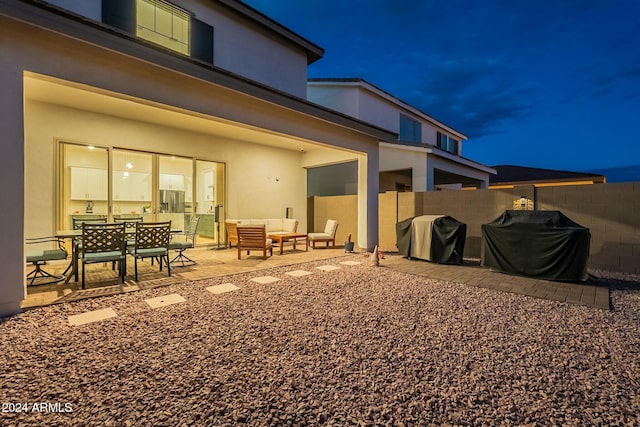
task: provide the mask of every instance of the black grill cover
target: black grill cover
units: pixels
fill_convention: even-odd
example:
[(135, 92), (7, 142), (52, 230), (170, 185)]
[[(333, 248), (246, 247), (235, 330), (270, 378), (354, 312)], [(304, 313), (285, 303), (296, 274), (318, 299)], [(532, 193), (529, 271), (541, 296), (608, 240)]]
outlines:
[[(466, 225), (449, 216), (440, 216), (433, 220), (433, 225), (431, 229), (430, 257), (424, 258), (436, 263), (447, 264), (462, 264), (464, 248), (466, 236)], [(397, 247), (401, 255), (405, 257), (411, 257), (413, 222), (414, 219), (420, 217), (411, 217), (396, 224)], [(415, 236), (418, 238), (423, 238), (423, 236)]]
[(505, 273), (551, 280), (568, 281), (587, 280), (587, 262), (589, 253), (590, 235), (589, 229), (574, 222), (559, 211), (522, 211), (508, 210), (491, 223), (481, 225), (482, 236), (481, 265)]

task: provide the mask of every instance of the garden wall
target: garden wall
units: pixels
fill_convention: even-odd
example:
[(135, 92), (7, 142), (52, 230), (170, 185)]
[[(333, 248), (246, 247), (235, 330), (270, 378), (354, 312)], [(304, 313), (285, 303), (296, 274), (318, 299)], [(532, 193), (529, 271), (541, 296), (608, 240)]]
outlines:
[[(559, 210), (574, 221), (590, 229), (591, 237), (589, 267), (606, 270), (640, 274), (640, 182), (622, 183), (548, 187), (519, 186), (512, 189), (490, 189), (467, 191), (443, 191), (416, 193), (408, 192), (387, 192), (379, 195), (379, 245), (382, 250), (395, 251), (395, 224), (399, 221), (410, 217), (428, 214), (441, 214), (451, 216), (467, 224), (467, 237), (464, 257), (479, 258), (481, 243), (481, 225), (492, 221), (507, 210), (518, 206), (522, 195), (538, 210)], [(328, 218), (338, 219), (341, 225), (338, 234), (337, 243), (342, 244), (348, 232), (352, 232), (355, 241), (357, 210), (357, 196), (337, 196), (333, 197), (315, 197), (309, 207), (315, 229), (320, 230)]]

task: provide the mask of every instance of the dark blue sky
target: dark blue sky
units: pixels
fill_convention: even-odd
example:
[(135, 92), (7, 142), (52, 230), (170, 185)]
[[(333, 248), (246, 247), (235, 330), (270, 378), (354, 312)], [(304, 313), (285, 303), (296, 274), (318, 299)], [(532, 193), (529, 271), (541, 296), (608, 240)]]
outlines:
[(325, 49), (325, 56), (309, 67), (309, 77), (361, 77), (467, 135), (470, 139), (463, 145), (463, 155), (488, 165), (507, 164), (578, 171), (640, 164), (640, 140), (637, 128), (640, 117), (640, 1), (634, 0), (328, 0), (244, 0), (251, 6)]

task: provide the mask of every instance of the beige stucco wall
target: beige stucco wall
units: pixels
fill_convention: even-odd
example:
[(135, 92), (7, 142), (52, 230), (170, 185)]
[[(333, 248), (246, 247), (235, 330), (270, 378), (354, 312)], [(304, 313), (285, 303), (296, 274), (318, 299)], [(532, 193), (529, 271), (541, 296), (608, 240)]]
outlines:
[[(322, 232), (328, 219), (332, 219), (337, 221), (339, 225), (336, 234), (336, 245), (343, 245), (347, 239), (349, 232), (353, 241), (358, 243), (358, 207), (357, 196), (350, 195), (348, 196), (330, 196), (322, 197), (314, 196), (311, 201), (314, 211), (314, 219), (313, 230), (309, 231)], [(323, 246), (324, 242), (318, 245)]]
[[(182, 156), (194, 157), (198, 159), (227, 163), (227, 199), (225, 205), (226, 216), (230, 218), (259, 218), (284, 217), (285, 207), (293, 207), (301, 222), (300, 229), (306, 230), (306, 173), (301, 164), (302, 153), (238, 141), (230, 141), (219, 137), (83, 111), (44, 103), (31, 101), (26, 103), (25, 113), (26, 231), (27, 236), (46, 235), (56, 229), (52, 219), (55, 208), (53, 194), (55, 170), (54, 145), (56, 140), (81, 143), (99, 146), (124, 148)], [(52, 213), (50, 217), (44, 216), (42, 212)], [(272, 168), (276, 162), (279, 168)]]
[[(171, 0), (172, 3), (194, 14), (196, 18), (214, 27), (214, 65), (302, 98), (306, 96), (307, 57), (303, 51), (282, 39), (269, 34), (267, 30), (248, 20), (240, 18), (224, 6), (216, 2), (201, 0)], [(101, 0), (50, 0), (51, 3), (99, 22), (102, 21)]]
[(389, 250), (395, 247), (395, 222), (418, 215), (442, 214), (452, 216), (467, 225), (467, 237), (465, 247), (465, 257), (480, 257), (481, 237), (481, 225), (492, 221), (508, 209), (513, 209), (513, 203), (523, 195), (529, 199), (534, 200), (536, 209), (545, 210), (559, 210), (571, 219), (590, 230), (591, 235), (589, 267), (612, 271), (617, 271), (640, 274), (640, 182), (628, 183), (602, 184), (535, 188), (531, 186), (523, 186), (510, 189), (490, 189), (471, 191), (446, 191), (419, 193), (403, 193), (389, 192), (380, 196), (380, 247)]
[(223, 5), (207, 0), (172, 0), (173, 3), (194, 13), (196, 17), (214, 27), (214, 65), (302, 98), (306, 97), (307, 67), (307, 57), (305, 52), (280, 38), (269, 33), (263, 28), (245, 19), (239, 19), (237, 15), (231, 12)]
[(380, 171), (390, 171), (408, 169), (412, 169), (412, 190), (415, 192), (427, 191), (427, 149), (420, 147), (416, 147), (400, 146), (396, 144), (386, 144), (382, 143), (380, 146)]
[[(314, 144), (339, 147), (369, 159), (359, 176), (364, 178), (358, 210), (358, 226), (366, 232), (359, 236), (359, 244), (367, 246), (377, 243), (378, 138), (327, 119), (325, 113), (309, 114), (310, 108), (293, 99), (284, 99), (264, 89), (255, 88), (256, 94), (252, 95), (227, 88), (224, 76), (209, 77), (212, 72), (192, 66), (181, 59), (120, 38), (116, 35), (87, 28), (81, 23), (64, 22), (64, 26), (81, 27), (95, 43), (86, 43), (52, 31), (0, 16), (0, 94), (0, 118), (3, 131), (1, 138), (3, 154), (0, 164), (0, 176), (5, 184), (3, 193), (4, 219), (0, 229), (3, 239), (0, 254), (3, 258), (3, 280), (0, 284), (0, 316), (18, 312), (26, 291), (24, 277), (26, 267), (24, 259), (25, 220), (32, 222), (32, 213), (24, 209), (25, 196), (30, 200), (35, 180), (24, 181), (25, 151), (32, 149), (29, 141), (25, 147), (23, 111), (23, 89), (25, 73), (43, 75), (95, 90), (203, 117), (214, 117), (229, 123), (239, 123), (268, 134), (278, 134)], [(228, 161), (227, 182), (244, 182), (255, 189), (250, 196), (257, 197), (260, 192), (279, 190), (278, 186), (289, 185), (297, 195), (304, 179), (299, 152), (281, 153), (296, 164), (296, 168), (285, 166), (280, 181), (268, 181), (278, 166), (266, 161), (275, 151), (262, 146), (252, 146), (243, 165), (255, 172), (252, 176), (239, 164), (242, 151), (238, 150), (235, 159), (229, 143), (227, 159), (211, 152), (211, 138), (164, 129), (170, 135), (154, 146), (160, 151), (179, 154), (193, 148), (205, 159)], [(126, 138), (130, 147), (148, 148), (149, 141), (135, 138), (133, 134), (142, 137), (136, 125), (89, 115), (74, 120), (72, 113), (61, 111), (49, 113), (66, 117), (80, 129), (75, 129), (60, 122), (54, 130), (44, 130), (27, 119), (28, 140), (51, 151), (54, 137), (69, 138), (83, 142), (88, 138), (104, 138), (122, 124), (128, 131)], [(241, 202), (241, 195), (234, 195), (235, 201), (229, 200), (228, 214), (243, 216), (250, 204), (255, 208), (256, 202)], [(264, 206), (266, 215), (280, 217), (290, 202), (283, 196), (274, 207)], [(54, 163), (45, 153), (35, 153), (35, 164), (29, 167), (30, 172), (41, 165), (51, 171)], [(32, 105), (28, 107), (34, 116), (46, 112)], [(183, 144), (176, 141), (184, 136), (195, 139), (193, 143)], [(64, 20), (60, 17), (51, 17), (54, 26)], [(162, 133), (153, 126), (145, 129), (156, 134)], [(50, 200), (43, 200), (37, 208), (51, 204)], [(29, 5), (21, 3), (20, 7), (32, 13)], [(44, 208), (41, 214), (48, 217), (51, 211)], [(100, 42), (109, 45), (109, 49), (99, 47)], [(25, 192), (25, 184), (30, 186), (29, 195)], [(43, 188), (50, 189), (50, 179)], [(210, 80), (220, 79), (221, 85)], [(234, 81), (230, 85), (244, 85)], [(304, 202), (299, 202), (304, 213)]]

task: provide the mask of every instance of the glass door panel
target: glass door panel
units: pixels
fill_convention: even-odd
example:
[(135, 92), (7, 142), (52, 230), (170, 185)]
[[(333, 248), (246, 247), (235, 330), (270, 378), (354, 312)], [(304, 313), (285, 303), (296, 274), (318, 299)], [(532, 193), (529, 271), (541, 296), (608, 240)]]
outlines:
[(62, 205), (59, 221), (59, 229), (73, 229), (73, 218), (108, 216), (108, 174), (109, 156), (108, 149), (91, 146), (61, 143), (60, 147), (61, 167), (60, 174), (61, 180), (60, 184)]
[(159, 172), (159, 187), (157, 209), (157, 217), (158, 221), (163, 221), (172, 220), (172, 229), (179, 229), (184, 230), (188, 224), (192, 215), (193, 185), (192, 186), (193, 174), (193, 159), (161, 155), (158, 156)]
[(118, 149), (114, 149), (112, 157), (112, 211), (114, 218), (142, 217), (145, 222), (153, 221), (152, 207), (152, 155), (150, 154)]
[(200, 217), (200, 221), (198, 231), (198, 244), (221, 245), (223, 248), (225, 244), (224, 227), (224, 211), (223, 200), (224, 202), (225, 177), (224, 164), (198, 160), (196, 163), (196, 186), (195, 193), (196, 201), (195, 205), (196, 209), (195, 214)]

